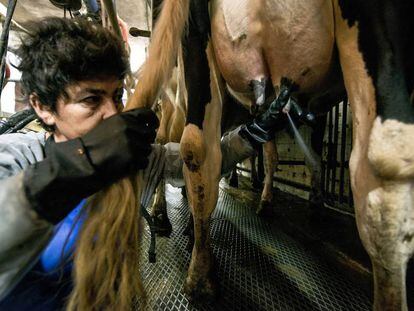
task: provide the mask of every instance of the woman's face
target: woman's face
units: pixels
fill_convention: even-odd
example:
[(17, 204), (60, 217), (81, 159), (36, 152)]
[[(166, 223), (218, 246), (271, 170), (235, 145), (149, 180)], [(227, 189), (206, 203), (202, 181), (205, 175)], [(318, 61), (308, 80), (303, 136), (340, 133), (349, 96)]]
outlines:
[(85, 134), (98, 125), (103, 120), (119, 112), (122, 108), (122, 81), (116, 78), (98, 80), (89, 80), (78, 82), (75, 84), (71, 84), (65, 88), (67, 97), (62, 96), (57, 100), (55, 112), (51, 112), (46, 119), (42, 118), (45, 123), (54, 127), (54, 138), (56, 142), (61, 142), (79, 137)]

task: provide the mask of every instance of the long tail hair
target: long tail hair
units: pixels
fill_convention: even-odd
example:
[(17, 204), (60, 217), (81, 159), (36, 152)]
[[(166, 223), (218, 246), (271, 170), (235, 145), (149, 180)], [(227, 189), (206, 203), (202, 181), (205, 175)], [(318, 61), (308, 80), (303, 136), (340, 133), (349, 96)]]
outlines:
[[(142, 285), (139, 267), (139, 244), (140, 218), (139, 209), (143, 187), (142, 172), (139, 172), (136, 177), (126, 178), (93, 196), (90, 200), (86, 209), (87, 217), (78, 241), (74, 262), (74, 287), (67, 306), (68, 310), (83, 310), (87, 311), (100, 310), (130, 310), (134, 297), (141, 298), (140, 302), (141, 306), (145, 304), (145, 295)], [(159, 91), (171, 75), (177, 56), (177, 52), (189, 12), (189, 0), (165, 0), (157, 23), (154, 29), (151, 43), (149, 49), (149, 55), (141, 73), (135, 92), (130, 98), (127, 104), (126, 110), (142, 107), (151, 107), (155, 101)]]
[(164, 0), (160, 14), (154, 28), (148, 52), (148, 57), (141, 70), (135, 92), (128, 102), (127, 107), (132, 106), (142, 106), (151, 107), (157, 97), (160, 90), (170, 78), (177, 59), (177, 55), (185, 25), (187, 21), (189, 12), (189, 0)]

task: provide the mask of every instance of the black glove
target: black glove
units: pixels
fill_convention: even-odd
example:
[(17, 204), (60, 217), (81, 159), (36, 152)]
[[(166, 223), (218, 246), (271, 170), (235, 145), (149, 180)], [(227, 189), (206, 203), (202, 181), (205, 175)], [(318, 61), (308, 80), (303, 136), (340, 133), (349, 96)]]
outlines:
[(278, 97), (272, 102), (267, 110), (263, 113), (254, 118), (252, 121), (242, 126), (239, 132), (240, 135), (247, 140), (257, 149), (262, 143), (269, 141), (274, 138), (276, 130), (284, 128), (286, 124), (286, 114), (282, 113), (283, 107), (288, 103), (290, 98), (291, 88), (283, 86), (282, 84), (280, 93)]
[(159, 122), (154, 113), (149, 109), (137, 109), (115, 115), (103, 121), (96, 127), (82, 137), (61, 143), (48, 142), (46, 150), (46, 159), (31, 166), (25, 171), (24, 184), (27, 198), (39, 215), (50, 222), (57, 223), (67, 215), (76, 205), (80, 200), (89, 196), (125, 176), (144, 168), (148, 165), (148, 157), (151, 151), (151, 144), (154, 140)]
[(291, 81), (285, 78), (281, 79), (281, 87), (279, 95), (270, 105), (268, 109), (262, 114), (253, 119), (253, 121), (242, 126), (239, 133), (242, 137), (248, 140), (255, 148), (259, 148), (261, 144), (274, 139), (276, 131), (281, 130), (287, 126), (287, 117), (286, 113), (289, 112), (293, 120), (297, 120), (302, 123), (312, 126), (315, 122), (315, 118), (313, 114), (305, 109), (300, 107), (299, 105), (293, 97), (291, 97), (291, 93), (297, 90), (298, 86)]

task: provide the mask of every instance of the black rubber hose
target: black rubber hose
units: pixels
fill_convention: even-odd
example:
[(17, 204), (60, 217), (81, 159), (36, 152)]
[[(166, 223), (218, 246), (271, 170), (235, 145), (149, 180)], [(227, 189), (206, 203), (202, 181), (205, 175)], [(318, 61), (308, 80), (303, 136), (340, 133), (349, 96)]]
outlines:
[(28, 109), (17, 112), (8, 118), (4, 120), (0, 120), (0, 135), (3, 134), (11, 133), (15, 131), (20, 129), (36, 118), (36, 114), (31, 109)]
[(8, 43), (8, 41), (10, 26), (15, 8), (17, 1), (18, 0), (9, 0), (8, 2), (7, 11), (0, 39), (0, 56), (1, 60), (0, 75), (0, 97), (2, 92), (5, 76), (5, 69), (6, 63), (5, 59)]

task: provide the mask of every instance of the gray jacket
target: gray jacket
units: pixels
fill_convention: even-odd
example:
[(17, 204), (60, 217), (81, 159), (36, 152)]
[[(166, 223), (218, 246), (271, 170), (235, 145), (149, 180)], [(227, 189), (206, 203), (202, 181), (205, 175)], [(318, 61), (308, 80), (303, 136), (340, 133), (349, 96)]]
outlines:
[[(23, 177), (24, 171), (29, 165), (41, 161), (45, 158), (45, 132), (33, 133), (25, 134), (9, 134), (0, 136), (0, 300), (2, 300), (34, 265), (52, 236), (53, 228), (52, 224), (40, 218), (32, 208), (25, 195), (23, 187)], [(141, 199), (143, 206), (148, 207), (155, 189), (162, 178), (168, 183), (174, 186), (183, 186), (182, 163), (179, 152), (179, 144), (170, 143), (163, 146), (155, 144), (149, 158), (149, 164), (144, 173), (144, 180), (145, 184)], [(221, 143), (223, 157), (222, 172), (227, 173), (239, 162), (253, 153), (251, 145), (239, 136), (236, 129), (224, 138)]]

